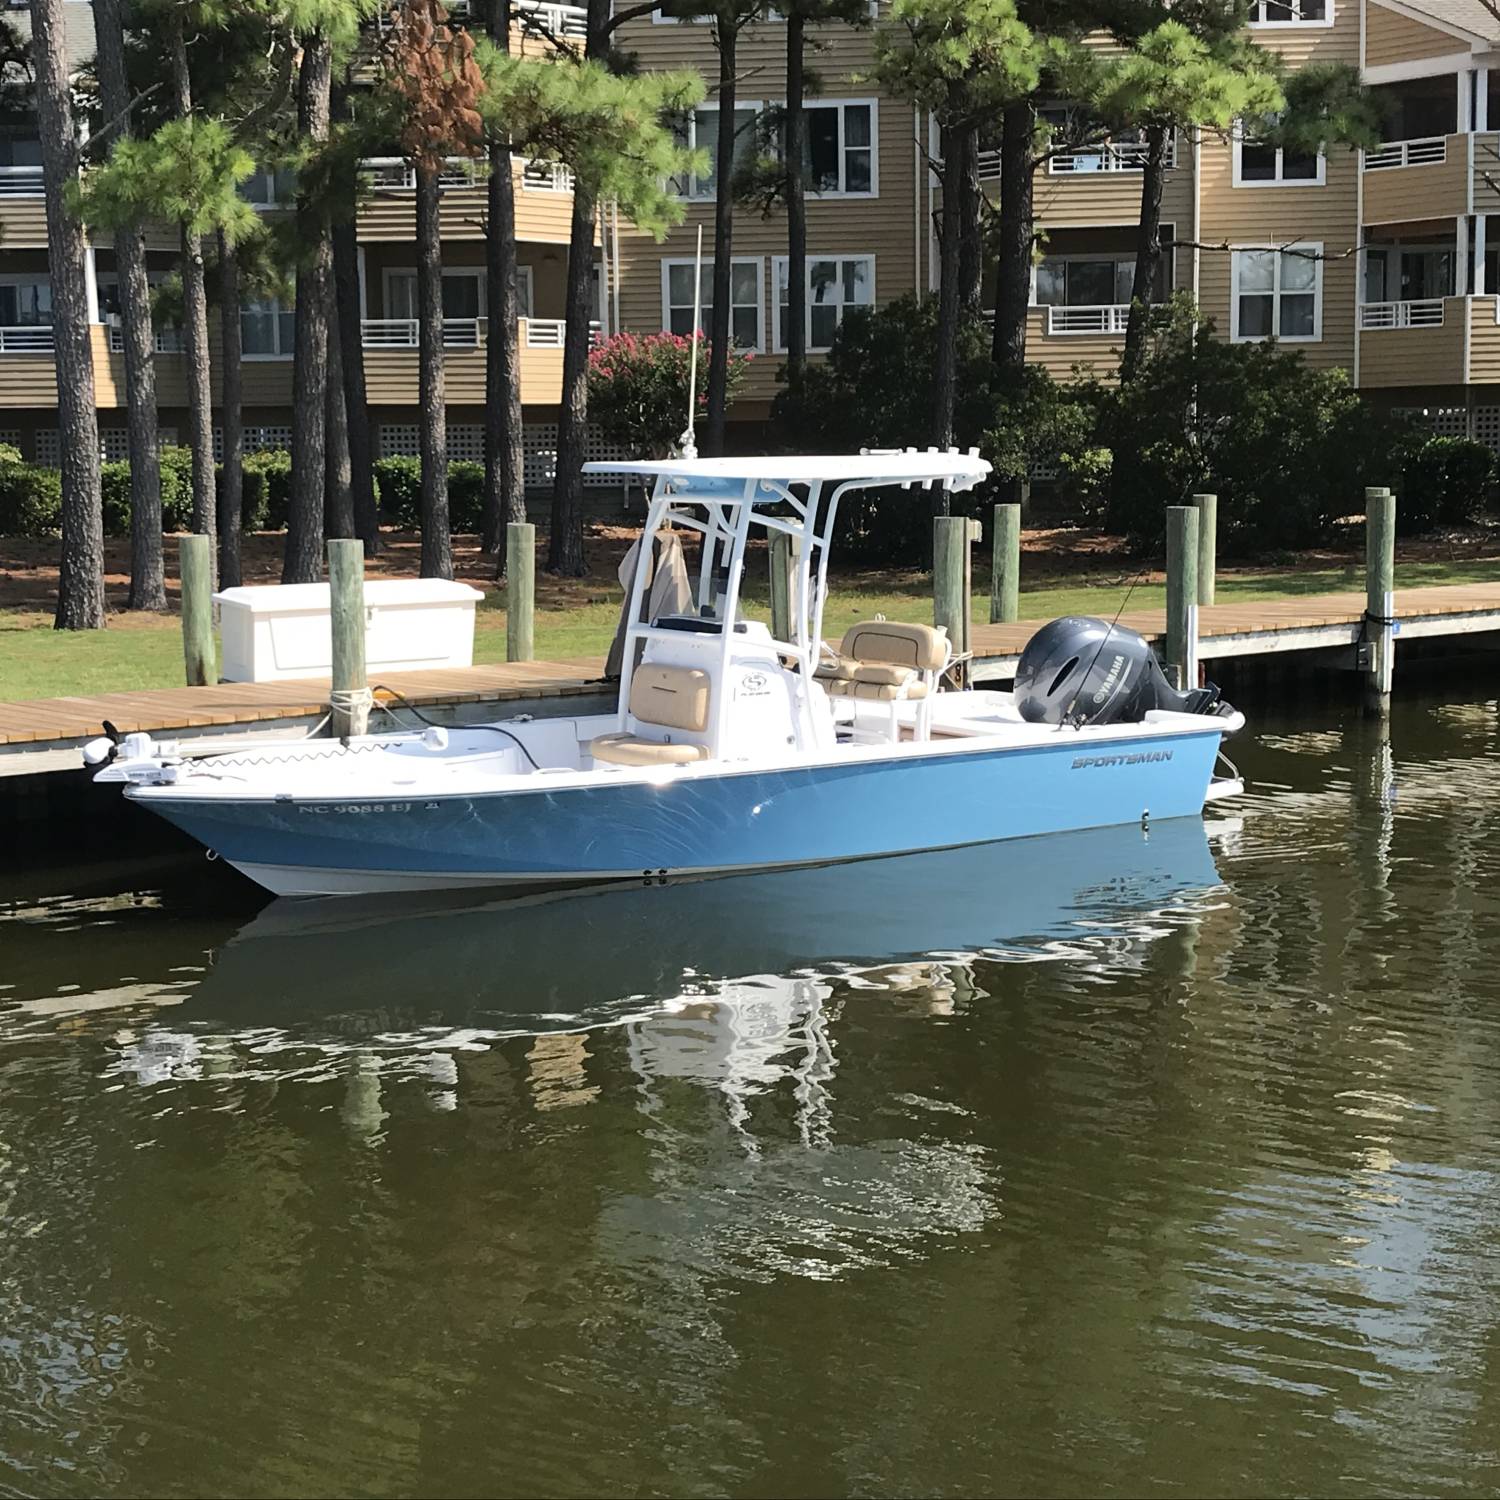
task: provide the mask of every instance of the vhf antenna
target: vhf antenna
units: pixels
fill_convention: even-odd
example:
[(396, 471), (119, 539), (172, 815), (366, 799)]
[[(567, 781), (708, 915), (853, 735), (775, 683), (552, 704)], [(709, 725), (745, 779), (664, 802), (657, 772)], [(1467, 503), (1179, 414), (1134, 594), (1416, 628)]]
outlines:
[(691, 460), (697, 459), (698, 452), (695, 440), (696, 398), (696, 376), (700, 341), (702, 252), (703, 244), (703, 229), (701, 223), (697, 228), (697, 238), (694, 268), (694, 301), (692, 345), (690, 360), (690, 381), (687, 412), (687, 425), (679, 439), (682, 457)]

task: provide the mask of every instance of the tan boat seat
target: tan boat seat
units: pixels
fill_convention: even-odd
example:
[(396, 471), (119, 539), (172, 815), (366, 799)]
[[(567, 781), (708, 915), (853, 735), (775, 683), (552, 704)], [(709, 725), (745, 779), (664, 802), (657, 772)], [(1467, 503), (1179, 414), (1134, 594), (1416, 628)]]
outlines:
[(883, 701), (926, 697), (927, 685), (922, 674), (940, 672), (949, 660), (949, 643), (945, 632), (934, 627), (898, 622), (875, 621), (855, 625), (844, 635), (837, 658), (821, 663), (815, 673), (831, 696)]
[(628, 766), (644, 766), (660, 764), (684, 764), (706, 759), (710, 756), (707, 747), (694, 743), (676, 743), (650, 740), (643, 737), (624, 733), (614, 733), (596, 737), (590, 744), (590, 752), (595, 759)]
[(590, 744), (590, 754), (596, 759), (622, 765), (639, 766), (688, 763), (710, 758), (707, 746), (689, 740), (673, 739), (671, 733), (703, 734), (708, 726), (710, 679), (705, 671), (689, 668), (643, 662), (632, 674), (629, 710), (636, 723), (662, 729), (661, 736), (616, 732), (596, 737)]

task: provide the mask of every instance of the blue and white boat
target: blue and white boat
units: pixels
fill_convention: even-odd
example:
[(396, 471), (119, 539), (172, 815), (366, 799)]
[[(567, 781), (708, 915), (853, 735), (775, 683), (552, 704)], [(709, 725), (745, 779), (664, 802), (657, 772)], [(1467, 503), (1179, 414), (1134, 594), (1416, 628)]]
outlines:
[[(1214, 778), (1222, 738), (1244, 722), (1209, 692), (1173, 693), (1140, 637), (1098, 621), (1054, 621), (1026, 648), (1014, 693), (942, 689), (955, 661), (944, 631), (875, 619), (851, 628), (836, 652), (821, 642), (829, 557), (841, 500), (855, 490), (885, 488), (969, 490), (988, 477), (989, 464), (971, 455), (901, 452), (829, 457), (686, 459), (620, 465), (654, 482), (644, 536), (670, 529), (698, 536), (697, 582), (689, 609), (649, 620), (653, 547), (642, 545), (627, 603), (624, 659), (616, 712), (272, 745), (195, 758), (129, 734), (96, 779), (126, 783), (126, 796), (173, 822), (261, 885), (280, 895), (334, 895), (467, 887), (570, 885), (791, 868), (1200, 814), (1207, 800), (1242, 790), (1235, 775)], [(780, 535), (793, 539), (788, 640), (740, 610), (750, 543)]]

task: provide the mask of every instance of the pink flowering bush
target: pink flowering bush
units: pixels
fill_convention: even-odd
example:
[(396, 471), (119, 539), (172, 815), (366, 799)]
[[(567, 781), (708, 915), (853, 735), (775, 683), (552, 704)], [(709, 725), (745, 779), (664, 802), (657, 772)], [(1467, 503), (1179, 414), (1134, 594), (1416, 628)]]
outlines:
[[(665, 332), (647, 335), (619, 334), (597, 345), (590, 354), (588, 377), (589, 420), (609, 442), (619, 443), (638, 458), (666, 457), (673, 449), (686, 423), (693, 338)], [(706, 387), (710, 345), (705, 335), (698, 334), (697, 418), (701, 421), (707, 410)], [(752, 356), (731, 351), (728, 363), (727, 399), (734, 400)]]

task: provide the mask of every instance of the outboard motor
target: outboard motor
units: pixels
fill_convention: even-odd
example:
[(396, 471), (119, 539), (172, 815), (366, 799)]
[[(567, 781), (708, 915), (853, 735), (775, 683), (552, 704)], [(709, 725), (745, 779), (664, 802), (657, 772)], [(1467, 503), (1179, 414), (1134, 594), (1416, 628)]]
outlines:
[(1149, 643), (1134, 631), (1092, 617), (1063, 617), (1046, 624), (1031, 637), (1018, 661), (1014, 686), (1015, 703), (1022, 717), (1031, 723), (1078, 726), (1141, 722), (1150, 709), (1228, 717), (1233, 710), (1222, 701), (1216, 685), (1179, 691), (1170, 685)]

